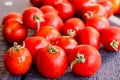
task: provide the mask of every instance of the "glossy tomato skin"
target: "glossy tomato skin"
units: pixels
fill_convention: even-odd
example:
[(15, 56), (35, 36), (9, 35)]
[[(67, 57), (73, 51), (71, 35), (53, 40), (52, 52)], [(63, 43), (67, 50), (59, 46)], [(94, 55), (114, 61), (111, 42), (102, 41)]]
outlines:
[(73, 17), (74, 13), (74, 9), (70, 2), (67, 1), (59, 3), (54, 6), (57, 11), (58, 11), (58, 15), (62, 18), (63, 21), (65, 21), (70, 18)]
[(22, 21), (22, 17), (19, 13), (13, 12), (11, 12), (9, 13), (3, 17), (2, 21), (2, 25), (6, 24), (4, 23), (8, 21), (7, 20), (14, 18), (15, 19), (21, 22)]
[(45, 14), (44, 15), (44, 22), (40, 25), (43, 26), (51, 26), (55, 28), (59, 31), (61, 31), (61, 29), (63, 25), (64, 24), (62, 19), (57, 15), (53, 13), (47, 13)]
[(78, 62), (72, 66), (72, 72), (79, 76), (86, 77), (94, 75), (99, 69), (101, 65), (101, 58), (100, 54), (97, 49), (89, 45), (79, 45), (75, 48), (74, 48), (68, 56), (68, 61), (70, 65), (75, 59), (77, 55), (78, 57), (79, 53), (81, 56), (82, 54), (83, 60), (81, 60), (85, 62)]
[(82, 17), (85, 22), (87, 19), (96, 15), (103, 16), (107, 18), (107, 16), (108, 16), (105, 8), (103, 8), (105, 7), (100, 4), (96, 3), (93, 3), (85, 7), (83, 11), (82, 12)]
[(34, 37), (29, 37), (23, 41), (23, 45), (25, 45), (25, 46), (30, 52), (32, 56), (33, 64), (36, 64), (36, 58), (38, 49), (41, 49), (46, 47), (51, 43), (49, 41), (42, 37), (38, 36), (32, 36)]
[[(102, 43), (105, 48), (110, 51), (116, 51), (120, 50), (120, 28), (116, 26), (112, 26), (104, 31), (103, 32), (101, 38)], [(112, 43), (114, 44), (111, 44)]]
[(60, 32), (55, 28), (50, 26), (43, 26), (39, 29), (41, 30), (35, 32), (35, 36), (40, 36), (45, 38), (51, 42), (52, 43), (59, 37), (61, 36)]
[(27, 73), (31, 66), (32, 62), (32, 58), (30, 53), (28, 49), (24, 47), (22, 47), (18, 48), (20, 49), (16, 48), (10, 47), (12, 48), (9, 48), (6, 52), (4, 56), (4, 64), (7, 70), (13, 75), (18, 75), (16, 76), (21, 75), (25, 75), (23, 74)]
[(62, 34), (65, 35), (73, 37), (76, 39), (77, 36), (80, 30), (82, 30), (85, 26), (82, 20), (78, 18), (69, 18), (64, 24), (64, 26), (62, 28)]
[(52, 45), (49, 46), (45, 48), (44, 48), (38, 52), (37, 59), (37, 66), (38, 72), (44, 76), (44, 77), (49, 78), (57, 78), (63, 75), (64, 75), (64, 74), (66, 70), (68, 65), (66, 53), (64, 51), (61, 47), (54, 45), (50, 46)]
[(85, 25), (88, 26), (94, 27), (96, 29), (100, 32), (101, 35), (102, 31), (105, 31), (103, 30), (110, 27), (110, 24), (107, 18), (102, 16), (94, 16), (86, 20)]
[(100, 34), (95, 28), (88, 26), (89, 27), (85, 27), (82, 31), (81, 29), (78, 35), (78, 40), (79, 44), (85, 44), (90, 45), (96, 48), (97, 49), (99, 49), (100, 48), (101, 40)]
[(3, 26), (2, 30), (2, 34), (6, 41), (10, 43), (17, 42), (21, 42), (26, 38), (28, 33), (28, 29), (25, 27), (24, 26), (22, 23), (15, 19), (9, 19)]
[(68, 55), (72, 49), (73, 50), (78, 44), (77, 41), (73, 38), (69, 36), (63, 36), (59, 37), (55, 42), (55, 45), (60, 46), (66, 53)]
[(43, 12), (38, 8), (36, 7), (29, 7), (27, 8), (23, 11), (22, 18), (23, 23), (27, 28), (32, 29), (38, 29), (39, 25), (37, 24), (41, 24), (39, 23), (43, 22), (44, 16)]
[(98, 3), (104, 6), (106, 10), (107, 14), (107, 18), (108, 18), (113, 15), (113, 6), (111, 2), (112, 1), (106, 0), (99, 0)]
[(44, 5), (40, 7), (40, 9), (44, 14), (47, 13), (54, 13), (58, 15), (58, 12), (53, 6), (49, 5)]

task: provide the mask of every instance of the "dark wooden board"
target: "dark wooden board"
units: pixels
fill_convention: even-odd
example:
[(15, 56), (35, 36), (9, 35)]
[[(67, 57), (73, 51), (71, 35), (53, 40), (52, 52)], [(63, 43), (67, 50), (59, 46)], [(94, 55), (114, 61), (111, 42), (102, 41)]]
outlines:
[[(3, 40), (1, 29), (2, 31), (2, 27), (0, 27), (0, 80), (120, 80), (120, 54), (119, 50), (118, 52), (112, 52), (105, 50), (102, 46), (99, 50), (101, 54), (102, 60), (102, 64), (100, 70), (94, 75), (90, 77), (85, 78), (81, 77), (79, 77), (70, 72), (69, 68), (68, 71), (64, 74), (66, 75), (61, 76), (60, 78), (54, 79), (49, 79), (45, 78), (38, 73), (35, 66), (32, 66), (28, 73), (24, 75), (20, 76), (14, 76), (10, 74), (9, 73), (5, 68), (4, 65), (3, 61), (3, 57), (5, 52), (11, 45), (10, 45), (4, 41), (4, 38)], [(0, 0), (0, 25), (2, 20), (2, 19), (7, 13), (12, 12), (17, 12), (21, 14), (23, 10), (27, 7), (31, 6), (31, 3), (30, 5), (29, 0)], [(111, 25), (115, 25), (120, 27), (120, 13), (119, 15), (111, 16), (109, 20), (111, 24)], [(6, 2), (8, 1), (10, 5), (10, 1), (12, 2), (12, 6), (6, 6), (5, 3)], [(29, 35), (33, 34), (30, 31)]]

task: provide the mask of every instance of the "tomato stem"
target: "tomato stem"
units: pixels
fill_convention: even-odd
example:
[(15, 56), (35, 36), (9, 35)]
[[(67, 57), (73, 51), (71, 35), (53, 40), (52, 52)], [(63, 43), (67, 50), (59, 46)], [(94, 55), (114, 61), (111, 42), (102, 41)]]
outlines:
[(89, 11), (88, 12), (84, 14), (86, 19), (87, 19), (93, 16), (94, 15), (93, 12)]
[(117, 40), (113, 40), (110, 42), (110, 46), (116, 51), (118, 51), (119, 42)]
[(67, 34), (72, 37), (75, 35), (75, 30), (71, 29), (69, 29), (68, 31), (67, 29)]
[(73, 67), (76, 63), (84, 63), (86, 59), (85, 60), (84, 54), (82, 54), (78, 53), (76, 56), (76, 57), (71, 63), (70, 67), (71, 71)]
[(37, 23), (37, 31), (39, 31), (40, 27), (40, 22), (44, 22), (44, 20), (39, 14), (35, 14), (34, 18)]
[(51, 45), (48, 47), (49, 52), (52, 53), (58, 52), (58, 50), (55, 46)]

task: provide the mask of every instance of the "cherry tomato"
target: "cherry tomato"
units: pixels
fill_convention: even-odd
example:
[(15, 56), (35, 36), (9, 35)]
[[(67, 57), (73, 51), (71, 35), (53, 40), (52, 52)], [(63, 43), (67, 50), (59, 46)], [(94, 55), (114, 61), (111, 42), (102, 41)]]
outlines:
[(49, 41), (44, 38), (39, 36), (40, 37), (34, 36), (30, 37), (29, 37), (23, 41), (23, 44), (25, 44), (25, 46), (30, 52), (32, 56), (33, 64), (37, 63), (36, 62), (36, 58), (38, 49), (41, 49), (48, 46), (50, 43)]
[(61, 18), (57, 15), (53, 13), (47, 13), (45, 14), (44, 15), (44, 22), (40, 25), (43, 26), (51, 26), (55, 28), (59, 31), (61, 31), (62, 25), (63, 27), (63, 22)]
[(120, 28), (116, 26), (112, 26), (112, 27), (106, 29), (102, 32), (101, 39), (103, 45), (107, 50), (112, 51), (116, 51), (120, 50)]
[(70, 52), (72, 53), (69, 53), (68, 57), (68, 61), (70, 65), (70, 70), (71, 68), (72, 72), (79, 76), (86, 77), (94, 75), (99, 69), (101, 65), (101, 57), (99, 51), (95, 48), (89, 45), (79, 45)]
[(55, 9), (58, 10), (58, 14), (63, 20), (64, 21), (72, 17), (73, 17), (74, 13), (74, 9), (70, 2), (62, 2), (60, 3), (59, 3), (55, 5)]
[(101, 34), (103, 30), (110, 27), (110, 24), (107, 18), (102, 16), (94, 16), (86, 20), (85, 25), (88, 26), (95, 27), (93, 28), (97, 29)]
[(106, 17), (109, 18), (112, 14), (113, 16), (113, 7), (112, 3), (108, 0), (99, 0), (98, 3), (104, 6), (106, 10), (108, 16)]
[(39, 29), (40, 25), (40, 23), (44, 21), (43, 15), (44, 16), (42, 12), (39, 8), (35, 7), (29, 7), (27, 8), (23, 11), (22, 17), (23, 23), (27, 28), (34, 29)]
[(30, 2), (33, 6), (38, 7), (42, 6), (42, 0), (30, 0)]
[(78, 18), (69, 18), (64, 24), (64, 26), (62, 28), (62, 34), (65, 35), (71, 36), (75, 38), (76, 40), (76, 36), (77, 36), (79, 31), (84, 28), (85, 25), (84, 24), (82, 20)]
[(100, 47), (101, 40), (100, 33), (94, 28), (89, 26), (87, 27), (83, 28), (85, 29), (80, 30), (78, 36), (78, 40), (80, 44), (85, 44), (90, 45), (96, 48), (97, 49), (101, 48)]
[(74, 7), (76, 16), (81, 17), (82, 13), (84, 7), (92, 3), (93, 2), (95, 1), (93, 0), (71, 0), (71, 3), (73, 6)]
[(58, 12), (53, 6), (49, 5), (42, 5), (44, 6), (40, 7), (40, 9), (44, 14), (47, 13), (54, 13), (58, 15)]
[(73, 47), (74, 48), (78, 45), (77, 41), (73, 38), (69, 36), (62, 36), (60, 37), (55, 41), (55, 45), (57, 45), (61, 47), (66, 53), (68, 55), (69, 54), (72, 49), (73, 51)]
[(49, 78), (57, 78), (63, 75), (64, 75), (65, 72), (67, 68), (68, 64), (67, 57), (64, 51), (61, 47), (54, 45), (49, 45), (48, 47), (44, 48), (41, 50), (39, 50), (37, 57), (37, 66), (38, 72), (44, 76), (44, 77)]
[(10, 43), (17, 42), (21, 42), (26, 38), (28, 33), (28, 29), (26, 29), (26, 27), (19, 21), (15, 19), (9, 19), (8, 21), (7, 19), (7, 23), (6, 21), (2, 28), (2, 34), (6, 41)]
[(61, 36), (59, 31), (55, 28), (50, 26), (44, 26), (40, 28), (38, 32), (37, 30), (35, 33), (35, 36), (40, 36), (45, 38), (51, 42), (51, 43), (55, 41), (57, 38)]
[(6, 52), (4, 56), (4, 64), (7, 70), (13, 75), (22, 75), (26, 73), (27, 73), (31, 66), (32, 62), (32, 58), (30, 53), (28, 49), (23, 46), (17, 45), (17, 43), (14, 43), (14, 46), (10, 47)]
[(87, 20), (87, 19), (96, 15), (103, 16), (107, 18), (108, 15), (107, 14), (105, 7), (100, 4), (96, 3), (93, 3), (85, 7), (83, 11), (82, 12), (82, 16), (83, 20)]
[(6, 21), (13, 18), (19, 20), (17, 21), (22, 21), (22, 17), (19, 13), (13, 12), (11, 12), (9, 13), (3, 17), (2, 22), (2, 24), (3, 26), (5, 22), (8, 22)]

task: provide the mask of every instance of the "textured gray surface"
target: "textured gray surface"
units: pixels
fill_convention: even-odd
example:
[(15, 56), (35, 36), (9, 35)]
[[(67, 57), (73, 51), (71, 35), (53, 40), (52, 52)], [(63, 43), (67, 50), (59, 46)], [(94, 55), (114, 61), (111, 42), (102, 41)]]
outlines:
[[(29, 72), (25, 75), (24, 74), (23, 78), (20, 76), (13, 76), (11, 75), (5, 70), (3, 62), (3, 57), (5, 50), (9, 47), (7, 43), (4, 40), (1, 34), (1, 26), (0, 29), (0, 80), (120, 80), (120, 52), (112, 52), (108, 51), (103, 48), (99, 48), (101, 49), (99, 50), (101, 54), (102, 58), (102, 64), (100, 70), (93, 76), (85, 78), (81, 77), (79, 77), (68, 71), (67, 73), (59, 78), (55, 79), (47, 79), (41, 76), (37, 71), (35, 66), (33, 66)], [(2, 19), (7, 13), (12, 12), (17, 12), (21, 14), (24, 9), (25, 8), (31, 6), (31, 3), (30, 5), (29, 0), (0, 0), (0, 24), (2, 20)], [(117, 15), (117, 18), (116, 16), (111, 16), (109, 20), (111, 24), (111, 25), (115, 25), (120, 27), (120, 19), (118, 17), (120, 17), (120, 15)]]

